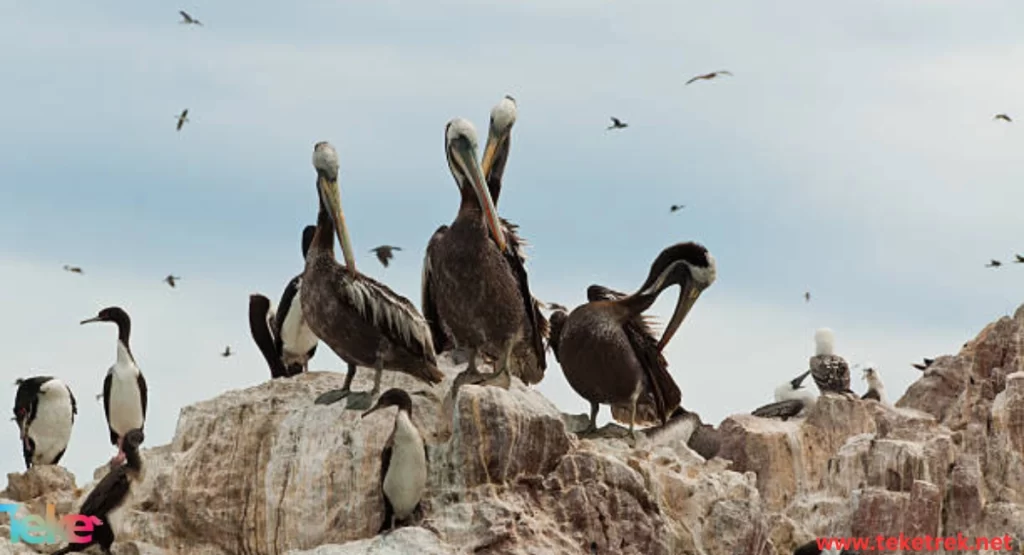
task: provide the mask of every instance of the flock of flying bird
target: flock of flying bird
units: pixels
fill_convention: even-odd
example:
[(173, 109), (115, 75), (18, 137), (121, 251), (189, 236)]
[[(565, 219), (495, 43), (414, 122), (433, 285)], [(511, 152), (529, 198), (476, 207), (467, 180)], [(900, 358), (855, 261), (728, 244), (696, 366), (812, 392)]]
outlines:
[[(431, 387), (442, 382), (445, 374), (437, 368), (439, 354), (458, 351), (468, 358), (467, 368), (455, 377), (448, 393), (453, 400), (464, 384), (509, 388), (513, 375), (528, 386), (541, 382), (547, 369), (546, 352), (550, 348), (572, 389), (590, 403), (589, 424), (580, 437), (600, 437), (613, 427), (597, 428), (599, 405), (609, 405), (614, 420), (628, 425), (628, 442), (637, 441), (636, 425), (662, 427), (683, 419), (697, 424), (689, 445), (708, 459), (719, 450), (714, 430), (681, 406), (681, 394), (663, 352), (704, 290), (716, 282), (716, 260), (704, 246), (693, 242), (672, 243), (657, 255), (641, 285), (630, 295), (595, 284), (587, 288), (588, 302), (571, 310), (556, 303), (543, 304), (531, 294), (519, 226), (500, 216), (497, 209), (516, 116), (516, 99), (506, 95), (491, 111), (486, 143), (479, 159), (476, 130), (469, 121), (456, 117), (445, 126), (445, 155), (460, 196), (458, 212), (451, 224), (439, 227), (430, 238), (424, 256), (420, 308), (388, 286), (359, 272), (340, 201), (338, 152), (327, 141), (315, 144), (312, 157), (318, 202), (316, 224), (303, 229), (301, 240), (304, 270), (288, 282), (276, 307), (264, 294), (250, 295), (248, 316), (251, 334), (274, 379), (302, 374), (322, 341), (348, 365), (343, 387), (320, 394), (313, 403), (323, 406), (345, 401), (344, 409), (361, 411), (363, 417), (387, 407), (396, 407), (392, 432), (381, 454), (381, 489), (385, 510), (382, 532), (411, 517), (419, 505), (429, 473), (425, 443), (411, 417), (411, 394), (396, 387), (380, 393), (384, 371), (404, 373)], [(131, 320), (125, 309), (113, 306), (80, 323), (105, 322), (117, 325), (116, 360), (104, 378), (102, 396), (111, 445), (118, 447), (109, 472), (86, 498), (79, 512), (102, 520), (89, 544), (71, 544), (56, 553), (78, 552), (96, 543), (108, 554), (115, 535), (106, 517), (123, 502), (140, 470), (149, 389), (130, 348)], [(78, 405), (65, 382), (48, 375), (19, 380), (14, 409), (26, 467), (58, 464), (67, 448)], [(850, 368), (835, 352), (833, 332), (823, 328), (815, 333), (816, 350), (807, 371), (776, 388), (774, 402), (752, 411), (754, 416), (786, 419), (803, 414), (818, 396), (803, 384), (809, 374), (821, 393), (857, 398), (850, 388)], [(661, 336), (657, 337), (645, 312), (672, 285), (680, 288), (675, 308)], [(870, 389), (860, 399), (888, 403), (876, 368), (867, 364), (863, 372)], [(352, 391), (352, 382), (359, 366), (374, 370), (371, 391)], [(371, 250), (385, 268), (399, 247), (383, 245)], [(686, 84), (732, 74), (718, 71), (691, 78)], [(183, 24), (202, 25), (196, 18), (180, 11)], [(334, 239), (340, 243), (344, 264), (336, 259)], [(177, 116), (178, 131), (187, 120), (187, 109)], [(613, 117), (611, 129), (626, 128), (627, 124)], [(173, 288), (180, 277), (168, 275), (164, 281)], [(82, 274), (80, 267), (64, 266), (66, 271)], [(491, 372), (481, 371), (482, 362), (491, 364)], [(686, 206), (672, 205), (672, 213)], [(228, 346), (221, 356), (233, 354)]]

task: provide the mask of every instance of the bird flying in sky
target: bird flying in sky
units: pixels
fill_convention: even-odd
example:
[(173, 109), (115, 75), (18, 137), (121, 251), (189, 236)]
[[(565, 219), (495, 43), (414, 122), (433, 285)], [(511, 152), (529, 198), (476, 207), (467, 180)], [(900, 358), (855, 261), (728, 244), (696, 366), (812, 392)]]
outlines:
[(998, 267), (1002, 265), (1000, 261), (993, 259), (985, 266), (988, 267)]
[(173, 288), (176, 287), (176, 281), (181, 279), (181, 277), (179, 276), (168, 275), (163, 281)]
[(686, 84), (687, 85), (699, 80), (711, 80), (719, 76), (724, 75), (732, 76), (733, 75), (730, 71), (721, 70), (720, 71), (712, 72), (696, 76), (687, 81)]
[(565, 312), (569, 312), (569, 310), (563, 305), (557, 303), (551, 302), (552, 303), (547, 303), (548, 309), (553, 311), (557, 311), (559, 310)]
[(993, 120), (1003, 120), (1007, 122), (1012, 122), (1012, 121), (1011, 117), (1006, 114), (1001, 113), (994, 116)]
[(176, 131), (180, 131), (185, 123), (190, 121), (187, 117), (189, 109), (185, 108), (180, 115), (176, 116), (177, 122)]
[(805, 300), (805, 302), (810, 302), (811, 296), (810, 292), (808, 291), (809, 292), (805, 292), (804, 296)]
[(1015, 263), (1024, 263), (1024, 256), (1023, 256), (1019, 254), (1015, 254)]
[(75, 266), (65, 265), (64, 264), (63, 269), (68, 272), (80, 274), (84, 274), (82, 268)]
[(235, 354), (231, 351), (230, 346), (226, 346), (224, 351), (221, 354), (222, 357), (229, 357)]
[(370, 251), (376, 254), (376, 257), (385, 268), (389, 266), (389, 262), (393, 257), (393, 251), (401, 251), (401, 247), (386, 245), (382, 245), (377, 247), (376, 247)]
[(682, 209), (686, 207), (686, 205), (677, 205), (673, 204), (670, 208), (670, 212), (675, 212)]
[(616, 129), (620, 129), (628, 127), (628, 124), (623, 122), (615, 117), (611, 117), (612, 125), (607, 128), (609, 130)]
[(182, 17), (182, 21), (179, 22), (182, 24), (189, 24), (193, 25), (202, 26), (202, 23), (197, 19), (196, 19), (186, 12), (184, 11), (179, 11), (179, 13)]

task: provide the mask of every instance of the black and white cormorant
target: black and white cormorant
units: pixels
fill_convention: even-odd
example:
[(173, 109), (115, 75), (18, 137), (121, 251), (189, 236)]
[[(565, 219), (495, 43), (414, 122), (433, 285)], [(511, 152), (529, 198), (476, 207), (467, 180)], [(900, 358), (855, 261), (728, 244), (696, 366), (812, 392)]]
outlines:
[(94, 523), (91, 541), (84, 543), (73, 543), (53, 553), (52, 555), (63, 555), (68, 553), (84, 551), (93, 545), (99, 545), (103, 553), (109, 555), (111, 546), (115, 539), (109, 515), (121, 506), (126, 499), (133, 483), (137, 481), (143, 465), (139, 449), (144, 440), (144, 435), (142, 429), (132, 429), (125, 434), (123, 444), (125, 463), (112, 468), (100, 481), (86, 498), (77, 514), (93, 517), (100, 521)]
[(134, 358), (130, 345), (131, 320), (129, 316), (122, 308), (116, 306), (102, 309), (96, 317), (84, 320), (80, 324), (95, 322), (114, 322), (118, 328), (118, 337), (115, 363), (108, 371), (104, 380), (103, 391), (104, 408), (110, 434), (111, 445), (118, 445), (118, 453), (110, 464), (121, 464), (125, 458), (123, 443), (125, 434), (134, 429), (144, 429), (148, 400), (148, 393), (146, 381)]
[(62, 458), (69, 442), (77, 410), (76, 400), (70, 388), (61, 380), (50, 376), (39, 376), (15, 381), (18, 387), (15, 398), (14, 411), (15, 419), (19, 427), (26, 470), (37, 465), (57, 465)]
[(841, 357), (834, 354), (834, 334), (830, 328), (821, 328), (815, 332), (816, 354), (810, 358), (809, 363), (811, 374), (821, 393), (829, 392), (856, 396), (850, 388), (850, 375), (848, 363)]
[[(259, 294), (250, 295), (249, 314), (250, 333), (268, 364), (272, 378), (289, 377), (305, 372), (308, 368), (308, 362), (315, 354), (319, 339), (307, 325), (302, 309), (301, 296), (302, 274), (298, 274), (287, 284), (275, 312), (268, 298)], [(303, 231), (301, 244), (303, 259), (307, 255), (317, 226), (306, 226)]]
[(362, 415), (364, 417), (378, 410), (391, 406), (397, 407), (393, 430), (385, 445), (381, 455), (381, 487), (384, 499), (385, 513), (380, 533), (394, 528), (396, 521), (403, 521), (409, 518), (418, 506), (425, 490), (428, 474), (426, 446), (421, 434), (411, 419), (412, 402), (408, 393), (401, 389), (393, 388), (382, 394), (376, 405)]

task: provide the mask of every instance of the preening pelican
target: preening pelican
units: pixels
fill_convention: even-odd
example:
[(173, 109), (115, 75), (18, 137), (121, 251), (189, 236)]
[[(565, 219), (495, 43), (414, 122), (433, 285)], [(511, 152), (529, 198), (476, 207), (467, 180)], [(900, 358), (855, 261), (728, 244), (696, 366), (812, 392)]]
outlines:
[[(477, 138), (472, 123), (457, 117), (447, 124), (445, 132), (447, 160), (454, 179), (460, 190), (461, 202), (457, 216), (450, 227), (443, 226), (436, 231), (428, 244), (423, 269), (423, 303), (425, 315), (435, 328), (451, 334), (455, 344), (470, 349), (470, 362), (466, 371), (456, 378), (456, 384), (476, 381), (484, 376), (477, 370), (477, 359), (482, 350), (496, 352), (497, 358), (496, 371), (485, 379), (507, 388), (512, 373), (518, 375), (527, 383), (535, 383), (542, 378), (545, 367), (543, 332), (538, 325), (537, 306), (529, 290), (528, 280), (521, 258), (511, 250), (507, 234), (498, 216), (477, 160)], [(528, 343), (529, 357), (514, 356), (519, 342)]]
[[(628, 422), (632, 434), (636, 423), (665, 423), (681, 401), (681, 393), (668, 371), (662, 350), (672, 338), (700, 295), (716, 278), (716, 261), (705, 248), (697, 243), (689, 242), (674, 245), (663, 250), (651, 266), (647, 279), (635, 294), (625, 295), (594, 284), (588, 290), (589, 302), (576, 308), (565, 318), (551, 316), (559, 335), (552, 334), (552, 344), (567, 380), (573, 389), (591, 403), (590, 425), (586, 433), (596, 431), (596, 419), (600, 404), (611, 404), (613, 417), (620, 422)], [(642, 314), (653, 304), (662, 291), (672, 285), (679, 285), (681, 289), (675, 310), (660, 340), (656, 340)]]
[[(429, 327), (412, 303), (386, 286), (358, 272), (341, 205), (338, 177), (339, 165), (337, 151), (327, 142), (319, 142), (314, 146), (313, 163), (317, 173), (317, 187), (320, 200), (316, 230), (307, 255), (302, 281), (301, 305), (303, 314), (310, 329), (349, 365), (343, 389), (326, 392), (315, 401), (319, 404), (330, 404), (348, 396), (347, 409), (366, 410), (379, 391), (384, 368), (405, 373), (430, 384), (440, 383), (444, 375), (436, 368), (436, 359)], [(376, 372), (372, 392), (350, 392), (357, 365), (374, 368)], [(346, 264), (341, 266), (335, 257), (333, 233), (338, 236)]]
[[(513, 97), (506, 95), (491, 111), (488, 136), (484, 151), (481, 172), (485, 178), (492, 203), (497, 206), (502, 186), (503, 173), (510, 153), (511, 132), (516, 120), (516, 103)], [(531, 302), (526, 307), (529, 320), (529, 329), (523, 340), (517, 342), (513, 348), (509, 371), (528, 384), (538, 383), (543, 378), (546, 367), (543, 345), (549, 331), (548, 322), (541, 312), (542, 303), (530, 295)], [(426, 293), (431, 290), (428, 283), (424, 282), (423, 306), (424, 314), (431, 326), (436, 352), (441, 353), (461, 345), (453, 338), (446, 322), (438, 315), (434, 296)], [(524, 248), (527, 244), (518, 233), (518, 226), (504, 218), (499, 218), (499, 223), (510, 250), (517, 260), (512, 263), (516, 271), (523, 273), (519, 278), (526, 294), (529, 288), (525, 270), (526, 257)], [(502, 345), (490, 344), (483, 347), (484, 352), (496, 359), (502, 358)], [(445, 233), (449, 226), (441, 226), (432, 237), (431, 242)], [(429, 251), (424, 263), (425, 268), (430, 264)]]

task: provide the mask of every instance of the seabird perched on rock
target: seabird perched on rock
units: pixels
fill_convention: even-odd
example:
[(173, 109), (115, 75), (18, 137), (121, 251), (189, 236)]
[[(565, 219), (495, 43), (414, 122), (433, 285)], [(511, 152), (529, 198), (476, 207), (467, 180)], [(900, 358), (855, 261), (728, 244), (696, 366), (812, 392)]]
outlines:
[(855, 395), (850, 388), (850, 375), (848, 363), (841, 357), (834, 354), (834, 332), (828, 328), (821, 328), (815, 332), (816, 354), (809, 359), (811, 374), (821, 393), (830, 392), (844, 394)]
[(808, 370), (794, 378), (779, 385), (774, 391), (774, 400), (777, 402), (799, 399), (812, 399), (817, 396), (812, 390), (804, 385), (805, 380), (812, 371)]
[(133, 483), (139, 479), (143, 463), (139, 449), (144, 440), (144, 435), (142, 429), (134, 429), (127, 432), (124, 437), (124, 464), (112, 468), (97, 484), (83, 502), (77, 514), (92, 517), (94, 526), (91, 540), (84, 543), (72, 543), (51, 555), (59, 555), (83, 551), (94, 545), (99, 545), (103, 552), (109, 555), (111, 546), (115, 539), (109, 515), (121, 506), (126, 499)]
[(14, 411), (15, 420), (19, 427), (23, 453), (26, 469), (39, 465), (57, 465), (62, 458), (69, 442), (77, 410), (76, 400), (70, 388), (61, 380), (50, 376), (38, 376), (25, 379), (19, 379), (15, 382), (18, 387), (15, 398)]
[(927, 369), (934, 361), (934, 359), (928, 358), (923, 358), (923, 363), (916, 363), (912, 364), (913, 367), (919, 370), (923, 371)]
[(109, 369), (104, 380), (103, 393), (104, 408), (110, 434), (111, 445), (118, 445), (118, 454), (111, 461), (112, 466), (124, 462), (125, 454), (123, 447), (124, 436), (131, 430), (144, 428), (148, 402), (148, 393), (146, 381), (134, 358), (130, 346), (131, 321), (129, 316), (122, 308), (114, 306), (102, 309), (96, 317), (81, 321), (81, 324), (96, 322), (112, 322), (118, 326), (118, 338), (115, 364)]
[(393, 388), (382, 394), (376, 405), (361, 416), (364, 417), (378, 410), (391, 406), (397, 407), (393, 428), (381, 454), (381, 487), (384, 499), (385, 514), (379, 533), (394, 529), (396, 521), (403, 521), (409, 518), (418, 506), (426, 486), (428, 471), (426, 446), (421, 434), (411, 418), (412, 402), (408, 393), (401, 389)]
[(884, 387), (876, 367), (873, 363), (866, 363), (863, 367), (863, 379), (867, 381), (868, 385), (868, 391), (860, 399), (872, 399), (882, 404), (888, 404), (888, 400), (885, 393)]
[[(307, 325), (303, 312), (301, 300), (302, 273), (290, 279), (284, 290), (275, 313), (268, 298), (260, 294), (250, 295), (249, 314), (250, 333), (268, 364), (271, 372), (271, 378), (290, 377), (307, 371), (309, 361), (315, 354), (319, 339)], [(304, 260), (309, 250), (316, 230), (316, 226), (306, 226), (303, 230), (301, 242), (301, 250)]]
[[(343, 388), (326, 392), (316, 399), (316, 404), (330, 404), (348, 396), (347, 409), (366, 410), (379, 391), (384, 369), (404, 373), (432, 385), (440, 383), (445, 375), (438, 369), (429, 326), (411, 302), (385, 285), (357, 271), (354, 252), (342, 209), (338, 182), (339, 168), (338, 154), (331, 144), (323, 140), (315, 145), (312, 160), (317, 176), (316, 184), (319, 198), (317, 223), (302, 275), (301, 302), (303, 316), (312, 332), (348, 364), (348, 370)], [(370, 392), (351, 392), (350, 388), (358, 365), (371, 368), (375, 371), (374, 386)], [(334, 235), (341, 244), (345, 265), (338, 264), (334, 250)]]
[[(461, 199), (457, 216), (450, 226), (442, 226), (431, 237), (425, 253), (422, 283), (422, 307), (434, 333), (450, 334), (455, 345), (470, 351), (468, 368), (456, 378), (452, 391), (454, 397), (460, 384), (471, 383), (509, 387), (511, 374), (530, 384), (540, 382), (546, 368), (544, 341), (547, 330), (537, 302), (531, 294), (527, 275), (521, 254), (512, 249), (507, 228), (500, 220), (476, 157), (477, 143), (475, 128), (467, 120), (456, 118), (448, 122), (445, 132), (445, 150), (450, 171), (460, 191)], [(489, 352), (498, 358), (492, 374), (482, 374), (477, 368), (478, 355)]]
[[(662, 351), (672, 338), (702, 292), (716, 280), (716, 263), (708, 250), (700, 244), (688, 242), (673, 245), (663, 250), (652, 264), (647, 278), (636, 293), (625, 295), (597, 285), (588, 287), (589, 302), (576, 308), (564, 318), (551, 316), (558, 333), (553, 333), (550, 342), (570, 386), (591, 405), (590, 424), (584, 434), (596, 432), (596, 419), (600, 403), (611, 405), (613, 418), (621, 422), (628, 422), (631, 435), (636, 423), (664, 424), (681, 402), (681, 393), (669, 372)], [(665, 289), (673, 285), (681, 286), (675, 310), (660, 340), (656, 340), (643, 314)]]

